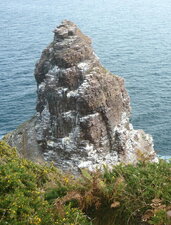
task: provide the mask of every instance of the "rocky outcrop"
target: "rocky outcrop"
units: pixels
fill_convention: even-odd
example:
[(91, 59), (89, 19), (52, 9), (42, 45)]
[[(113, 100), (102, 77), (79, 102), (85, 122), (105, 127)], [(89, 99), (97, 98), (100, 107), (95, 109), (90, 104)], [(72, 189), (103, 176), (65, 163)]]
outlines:
[(76, 25), (69, 21), (65, 21), (54, 30), (54, 40), (42, 53), (41, 57), (35, 68), (35, 76), (37, 83), (37, 114), (31, 123), (27, 123), (7, 136), (6, 139), (10, 144), (19, 147), (20, 153), (28, 157), (31, 155), (33, 160), (42, 159), (49, 161), (54, 161), (55, 165), (65, 170), (77, 171), (81, 168), (87, 168), (91, 170), (101, 167), (105, 164), (110, 166), (119, 162), (130, 163), (135, 163), (142, 156), (154, 161), (158, 161), (153, 148), (153, 142), (151, 136), (145, 133), (141, 130), (134, 130), (132, 126), (129, 122), (130, 112), (130, 100), (127, 92), (124, 86), (124, 79), (112, 74), (101, 65), (91, 46), (91, 40), (80, 31)]

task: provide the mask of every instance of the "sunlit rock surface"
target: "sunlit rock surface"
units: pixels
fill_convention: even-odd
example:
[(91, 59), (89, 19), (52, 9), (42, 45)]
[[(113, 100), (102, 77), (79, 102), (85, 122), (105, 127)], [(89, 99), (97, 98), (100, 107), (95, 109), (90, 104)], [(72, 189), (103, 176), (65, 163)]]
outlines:
[(64, 170), (75, 172), (82, 168), (87, 168), (91, 171), (106, 165), (111, 166), (120, 162), (129, 163), (135, 163), (142, 157), (154, 161), (158, 160), (154, 151), (152, 137), (141, 130), (134, 130), (132, 125), (129, 123), (130, 111), (130, 100), (127, 92), (125, 88), (123, 78), (112, 74), (101, 65), (99, 59), (95, 54), (91, 46), (91, 40), (80, 31), (76, 25), (69, 21), (65, 21), (54, 30), (54, 40), (42, 53), (41, 57), (35, 68), (35, 76), (37, 83), (37, 114), (32, 120), (27, 122), (5, 137), (8, 143), (19, 148), (20, 154), (35, 161), (45, 160), (48, 161), (54, 161), (55, 165)]

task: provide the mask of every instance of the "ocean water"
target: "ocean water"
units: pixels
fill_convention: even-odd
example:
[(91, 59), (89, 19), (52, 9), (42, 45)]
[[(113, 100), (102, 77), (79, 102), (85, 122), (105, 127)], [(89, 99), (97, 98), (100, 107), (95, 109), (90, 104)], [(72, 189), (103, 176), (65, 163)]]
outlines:
[(31, 117), (35, 111), (36, 95), (36, 83), (33, 76), (35, 63), (39, 59), (41, 52), (51, 41), (53, 37), (52, 31), (62, 20), (67, 19), (72, 21), (78, 25), (82, 31), (92, 38), (95, 51), (100, 58), (103, 65), (112, 72), (125, 78), (125, 83), (131, 99), (132, 111), (132, 117), (131, 121), (136, 129), (143, 129), (153, 136), (156, 150), (162, 155), (171, 155), (171, 12), (171, 0), (88, 0), (84, 1), (80, 0), (6, 0), (0, 2), (0, 111), (0, 136), (16, 128), (18, 125)]

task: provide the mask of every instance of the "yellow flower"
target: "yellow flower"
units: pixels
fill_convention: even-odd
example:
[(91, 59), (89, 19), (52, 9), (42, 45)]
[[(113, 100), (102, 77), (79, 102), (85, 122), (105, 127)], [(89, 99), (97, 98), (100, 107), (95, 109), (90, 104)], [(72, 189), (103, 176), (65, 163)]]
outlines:
[(67, 183), (69, 182), (68, 178), (64, 178), (64, 182)]
[(41, 218), (38, 217), (34, 217), (34, 222), (32, 223), (37, 225), (41, 223)]

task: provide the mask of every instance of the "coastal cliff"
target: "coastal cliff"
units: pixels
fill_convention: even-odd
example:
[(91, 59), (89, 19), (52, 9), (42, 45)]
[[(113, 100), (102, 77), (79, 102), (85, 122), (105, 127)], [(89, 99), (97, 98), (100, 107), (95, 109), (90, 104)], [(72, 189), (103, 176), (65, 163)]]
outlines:
[(105, 165), (111, 166), (121, 162), (126, 163), (136, 163), (141, 156), (155, 162), (159, 161), (153, 148), (153, 141), (151, 136), (147, 134), (142, 130), (134, 130), (132, 125), (129, 121), (131, 109), (130, 106), (130, 99), (124, 85), (124, 80), (120, 77), (112, 74), (103, 67), (92, 49), (90, 38), (84, 35), (75, 24), (69, 21), (63, 21), (61, 25), (54, 30), (54, 39), (50, 45), (43, 51), (40, 59), (35, 68), (35, 76), (37, 83), (37, 98), (36, 115), (29, 121), (23, 124), (14, 131), (6, 135), (4, 138), (11, 146), (16, 146), (21, 155), (34, 161), (53, 161), (56, 166), (66, 171), (78, 172), (82, 168), (87, 168), (92, 171)]

